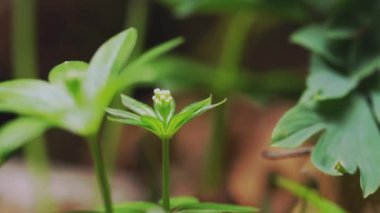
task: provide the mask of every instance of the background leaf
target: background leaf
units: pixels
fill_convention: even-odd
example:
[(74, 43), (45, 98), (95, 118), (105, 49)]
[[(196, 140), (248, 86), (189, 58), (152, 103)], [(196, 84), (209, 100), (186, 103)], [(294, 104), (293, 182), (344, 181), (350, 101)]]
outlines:
[(47, 123), (33, 118), (22, 117), (11, 121), (2, 126), (0, 130), (0, 165), (4, 163), (8, 156), (16, 150), (21, 147), (27, 143), (40, 136), (49, 126)]

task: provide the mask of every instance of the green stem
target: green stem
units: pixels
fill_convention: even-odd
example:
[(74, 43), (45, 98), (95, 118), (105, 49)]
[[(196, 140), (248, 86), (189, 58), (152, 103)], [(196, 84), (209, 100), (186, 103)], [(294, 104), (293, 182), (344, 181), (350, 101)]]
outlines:
[(169, 139), (162, 139), (162, 205), (163, 209), (167, 212), (170, 212), (170, 152), (169, 147), (170, 149), (170, 143)]
[[(244, 45), (248, 35), (249, 30), (251, 27), (254, 20), (254, 15), (244, 12), (240, 13), (234, 14), (232, 18), (228, 20), (226, 32), (220, 55), (220, 59), (217, 77), (214, 83), (214, 87), (216, 95), (216, 99), (222, 99), (227, 95), (232, 93), (234, 88), (234, 82), (236, 73), (239, 71), (239, 65), (242, 57)], [(223, 167), (225, 160), (225, 148), (227, 144), (226, 135), (226, 127), (225, 116), (228, 105), (218, 107), (214, 119), (214, 129), (210, 146), (208, 149), (208, 158), (206, 159), (202, 190), (213, 191), (222, 184), (224, 175), (224, 167)]]
[[(12, 0), (12, 43), (13, 73), (15, 78), (38, 78), (39, 76), (38, 69), (36, 33), (36, 0)], [(55, 208), (49, 188), (50, 184), (47, 184), (50, 179), (48, 158), (45, 145), (45, 141), (43, 137), (40, 137), (27, 144), (24, 148), (25, 156), (28, 168), (32, 176), (32, 180), (36, 196), (36, 212), (49, 212), (54, 211)]]
[(106, 211), (106, 213), (111, 213), (113, 212), (112, 205), (112, 197), (111, 197), (109, 181), (107, 175), (103, 160), (100, 146), (99, 142), (96, 138), (95, 136), (89, 136), (88, 141), (91, 153), (95, 168), (97, 180), (102, 197), (104, 206)]

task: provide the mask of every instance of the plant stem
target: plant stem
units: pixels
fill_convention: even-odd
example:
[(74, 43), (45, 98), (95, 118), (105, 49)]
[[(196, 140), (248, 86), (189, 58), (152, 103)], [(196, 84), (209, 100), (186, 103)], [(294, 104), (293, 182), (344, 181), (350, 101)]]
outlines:
[(166, 213), (170, 211), (170, 149), (170, 143), (169, 139), (162, 139), (162, 206)]
[[(26, 1), (22, 0), (12, 0), (12, 58), (13, 74), (15, 78), (38, 78), (39, 76), (38, 69), (36, 33), (36, 0), (30, 0)], [(29, 143), (24, 147), (25, 156), (29, 172), (31, 173), (34, 190), (36, 195), (35, 208), (35, 212), (49, 212), (54, 211), (55, 207), (49, 188), (50, 184), (47, 184), (50, 180), (48, 156), (47, 156), (44, 138), (42, 136)]]
[[(214, 83), (214, 87), (217, 99), (221, 99), (227, 95), (232, 94), (234, 87), (234, 82), (236, 73), (238, 72), (240, 61), (242, 57), (245, 40), (247, 39), (248, 33), (254, 20), (254, 16), (249, 13), (242, 12), (233, 15), (228, 21), (227, 24), (226, 32), (221, 51), (218, 72), (218, 77)], [(214, 119), (214, 129), (210, 146), (209, 146), (203, 180), (202, 189), (206, 191), (214, 191), (222, 184), (224, 175), (224, 167), (223, 167), (225, 159), (225, 151), (227, 143), (226, 136), (226, 124), (225, 120), (226, 109), (228, 109), (228, 103), (227, 105), (218, 107)]]
[(112, 205), (112, 197), (111, 197), (109, 181), (107, 175), (103, 160), (100, 145), (98, 140), (97, 140), (96, 136), (93, 135), (88, 137), (88, 142), (90, 149), (95, 168), (97, 180), (102, 197), (104, 206), (106, 213), (111, 213), (113, 212)]

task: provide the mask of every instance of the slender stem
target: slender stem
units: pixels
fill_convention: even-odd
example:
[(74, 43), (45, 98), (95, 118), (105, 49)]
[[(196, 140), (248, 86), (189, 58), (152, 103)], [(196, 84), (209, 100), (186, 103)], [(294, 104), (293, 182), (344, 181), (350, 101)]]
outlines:
[(170, 146), (170, 142), (169, 139), (162, 139), (162, 206), (165, 211), (168, 212), (170, 211), (170, 154), (169, 150)]
[[(234, 83), (233, 81), (239, 69), (239, 65), (243, 54), (244, 44), (247, 38), (250, 29), (254, 20), (254, 16), (249, 13), (242, 12), (233, 15), (228, 21), (227, 24), (226, 32), (221, 51), (218, 69), (218, 77), (214, 83), (214, 89), (216, 92), (216, 99), (221, 99), (232, 92)], [(214, 191), (222, 184), (224, 175), (223, 176), (224, 171), (225, 151), (227, 143), (226, 136), (226, 124), (225, 119), (226, 109), (228, 109), (228, 103), (227, 105), (221, 106), (216, 109), (216, 113), (214, 119), (214, 129), (210, 146), (208, 148), (208, 153), (205, 165), (206, 165), (203, 180), (202, 189), (206, 191)]]
[(103, 160), (100, 145), (98, 141), (95, 136), (89, 136), (88, 141), (93, 161), (95, 165), (95, 168), (97, 180), (102, 197), (106, 213), (111, 213), (113, 212), (112, 207), (112, 199), (110, 191), (110, 186), (106, 171)]

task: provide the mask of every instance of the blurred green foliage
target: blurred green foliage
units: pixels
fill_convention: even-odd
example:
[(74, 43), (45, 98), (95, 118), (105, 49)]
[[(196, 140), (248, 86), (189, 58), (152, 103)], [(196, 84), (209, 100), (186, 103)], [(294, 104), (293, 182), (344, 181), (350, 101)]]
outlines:
[[(318, 210), (318, 212), (329, 213), (345, 213), (346, 211), (341, 208), (334, 203), (320, 196), (317, 192), (310, 188), (304, 186), (298, 183), (282, 177), (276, 177), (275, 181), (278, 186), (291, 192), (291, 193), (304, 200), (308, 203), (310, 204)], [(307, 211), (307, 209), (304, 210)]]
[(322, 171), (332, 175), (341, 175), (343, 171), (352, 174), (360, 171), (360, 180), (364, 198), (373, 193), (380, 187), (380, 169), (378, 165), (380, 158), (379, 105), (379, 94), (380, 42), (380, 1), (366, 0), (364, 1), (341, 1), (323, 22), (313, 23), (292, 34), (292, 41), (302, 46), (310, 51), (310, 57), (309, 74), (307, 80), (307, 87), (297, 105), (283, 116), (273, 133), (273, 145), (281, 147), (295, 147), (300, 145), (313, 135), (321, 132), (312, 154), (312, 160), (315, 166)]

